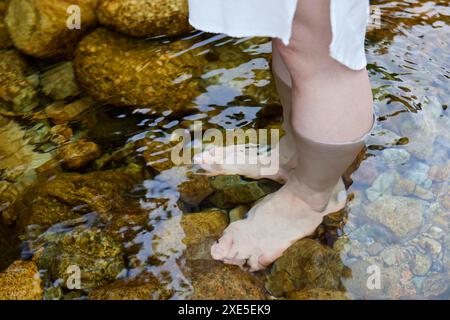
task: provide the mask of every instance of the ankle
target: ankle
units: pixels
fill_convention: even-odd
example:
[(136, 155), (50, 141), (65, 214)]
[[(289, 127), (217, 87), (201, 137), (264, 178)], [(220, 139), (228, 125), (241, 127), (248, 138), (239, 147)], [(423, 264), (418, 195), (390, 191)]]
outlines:
[(321, 212), (326, 208), (329, 202), (333, 192), (335, 186), (331, 186), (318, 189), (313, 188), (304, 183), (300, 181), (295, 177), (292, 177), (288, 182), (288, 188), (291, 188), (294, 193), (303, 201), (309, 205), (314, 211)]

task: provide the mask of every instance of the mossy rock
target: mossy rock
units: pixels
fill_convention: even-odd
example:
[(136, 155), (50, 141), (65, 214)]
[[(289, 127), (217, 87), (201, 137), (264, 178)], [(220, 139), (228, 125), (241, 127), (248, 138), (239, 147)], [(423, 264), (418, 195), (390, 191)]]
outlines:
[(327, 290), (338, 291), (342, 289), (341, 280), (346, 274), (347, 270), (340, 258), (340, 253), (314, 240), (306, 238), (298, 241), (288, 248), (280, 258), (276, 260), (271, 270), (266, 283), (266, 287), (275, 297), (280, 297), (292, 292), (318, 288)]

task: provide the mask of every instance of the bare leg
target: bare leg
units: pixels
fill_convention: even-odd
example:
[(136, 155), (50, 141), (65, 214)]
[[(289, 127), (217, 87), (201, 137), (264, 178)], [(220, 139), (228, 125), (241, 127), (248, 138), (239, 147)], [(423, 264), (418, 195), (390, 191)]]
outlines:
[(342, 186), (341, 176), (357, 155), (363, 146), (361, 139), (370, 129), (373, 123), (372, 97), (367, 70), (353, 71), (329, 57), (329, 46), (332, 37), (330, 21), (330, 0), (299, 0), (299, 4), (294, 22), (294, 31), (290, 46), (285, 46), (275, 39), (274, 44), (286, 64), (292, 79), (292, 98), (293, 106), (291, 119), (298, 156), (298, 164), (286, 184), (277, 192), (267, 197), (252, 208), (245, 220), (232, 223), (225, 231), (223, 236), (211, 251), (214, 258), (233, 264), (242, 265), (246, 262), (252, 271), (262, 269), (280, 256), (293, 242), (312, 233), (321, 222), (324, 215), (342, 208), (346, 200), (338, 196)]
[[(235, 148), (235, 146), (225, 147), (216, 147), (204, 152), (195, 158), (195, 162), (208, 172), (206, 173), (212, 176), (224, 174), (238, 174), (254, 179), (267, 178), (282, 182), (287, 181), (288, 172), (297, 166), (297, 155), (295, 142), (291, 123), (292, 105), (292, 85), (291, 76), (284, 62), (278, 47), (273, 45), (273, 59), (272, 68), (274, 80), (278, 91), (283, 109), (283, 127), (285, 134), (271, 152), (263, 154), (257, 156), (258, 159), (249, 159), (252, 155), (243, 148)], [(273, 175), (262, 175), (261, 164), (271, 161), (275, 161), (274, 157), (280, 162), (279, 172)], [(225, 164), (220, 161), (224, 158), (225, 153), (232, 159), (236, 159), (242, 157), (243, 160), (238, 162), (238, 164)]]

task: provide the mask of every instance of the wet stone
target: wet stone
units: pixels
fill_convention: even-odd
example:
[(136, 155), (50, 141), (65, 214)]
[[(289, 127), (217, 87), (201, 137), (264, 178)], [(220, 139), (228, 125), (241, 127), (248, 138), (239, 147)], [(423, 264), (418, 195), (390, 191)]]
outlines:
[(126, 34), (137, 37), (168, 36), (183, 34), (192, 30), (188, 20), (188, 4), (187, 0), (100, 0), (100, 4), (98, 10), (98, 17), (101, 24)]
[(121, 169), (109, 170), (89, 173), (85, 174), (71, 173), (62, 173), (57, 175), (52, 179), (42, 182), (28, 190), (23, 196), (21, 201), (17, 201), (16, 211), (20, 212), (19, 225), (24, 226), (31, 224), (37, 224), (47, 226), (66, 220), (74, 219), (86, 213), (95, 212), (102, 214), (113, 213), (126, 205), (127, 201), (124, 194), (132, 188), (141, 178), (141, 167), (134, 165)]
[(345, 276), (347, 271), (341, 261), (339, 252), (325, 246), (314, 240), (308, 239), (303, 239), (298, 241), (294, 244), (284, 253), (282, 257), (276, 260), (271, 270), (266, 283), (266, 288), (273, 296), (280, 297), (290, 292), (298, 291), (306, 289), (312, 289), (319, 288), (329, 290), (338, 290), (342, 289), (341, 282), (341, 277)]
[(220, 176), (211, 178), (211, 185), (215, 192), (209, 199), (216, 206), (227, 209), (236, 206), (236, 205), (249, 204), (256, 201), (269, 194), (276, 191), (279, 187), (277, 183), (269, 180), (249, 181), (245, 181), (240, 176), (234, 175), (229, 176)]
[(286, 297), (289, 300), (350, 300), (349, 295), (342, 291), (338, 291), (319, 289), (309, 289), (311, 290), (299, 291), (289, 292)]
[(236, 266), (228, 265), (216, 261), (206, 260), (196, 260), (194, 261), (189, 261), (187, 265), (187, 276), (190, 280), (193, 288), (193, 293), (189, 298), (193, 300), (227, 300), (231, 299), (242, 300), (265, 300), (266, 299), (263, 283), (253, 275), (243, 270)]
[(75, 120), (79, 120), (80, 116), (86, 111), (94, 106), (95, 102), (89, 97), (85, 97), (70, 103), (66, 103), (63, 101), (57, 101), (47, 106), (44, 111), (46, 116), (52, 119), (53, 122), (57, 124), (63, 124)]
[[(15, 0), (10, 2), (6, 13), (5, 20), (10, 36), (15, 46), (24, 53), (39, 58), (69, 57), (72, 53), (80, 37), (90, 28), (96, 24), (96, 16), (94, 11), (97, 4), (97, 0)], [(69, 16), (67, 11), (70, 5), (78, 5), (82, 13), (81, 29), (71, 29), (67, 27), (67, 23)]]
[[(181, 114), (189, 112), (194, 107), (193, 99), (199, 95), (201, 91), (199, 79), (203, 66), (206, 62), (206, 58), (195, 50), (187, 50), (192, 46), (189, 41), (183, 40), (162, 44), (155, 41), (150, 42), (133, 39), (99, 28), (81, 41), (76, 52), (75, 65), (75, 71), (79, 82), (89, 95), (100, 102), (117, 106), (129, 106), (149, 109), (149, 112)], [(185, 51), (182, 55), (177, 53)]]
[(415, 275), (422, 276), (426, 275), (429, 271), (432, 265), (432, 259), (428, 255), (420, 254), (416, 254), (412, 271)]
[(73, 62), (69, 61), (58, 65), (47, 71), (42, 74), (41, 79), (42, 91), (48, 96), (55, 100), (63, 100), (72, 97), (78, 96), (81, 92), (81, 91), (76, 81), (73, 66)]
[(423, 222), (424, 206), (419, 200), (403, 197), (387, 196), (383, 196), (366, 207), (366, 216), (375, 222), (383, 226), (391, 232), (398, 239), (408, 238), (416, 235), (422, 226)]
[(12, 42), (10, 38), (4, 21), (4, 17), (6, 10), (7, 5), (6, 1), (2, 0), (1, 2), (0, 0), (0, 49), (4, 49), (8, 48), (12, 46)]
[(41, 280), (38, 268), (34, 262), (21, 261), (19, 260), (11, 264), (4, 272), (0, 273), (0, 300), (42, 300), (42, 295)]
[(26, 113), (31, 111), (40, 104), (36, 88), (39, 86), (39, 78), (30, 67), (24, 57), (16, 50), (11, 49), (9, 50), (0, 50), (0, 111), (8, 111), (14, 114)]
[(93, 290), (89, 293), (89, 299), (92, 300), (168, 300), (173, 296), (173, 292), (170, 290), (165, 288), (165, 284), (153, 275), (148, 273), (144, 273), (130, 279), (122, 279)]
[(40, 269), (44, 269), (46, 278), (52, 282), (60, 279), (63, 287), (67, 287), (68, 279), (70, 273), (68, 268), (75, 265), (81, 270), (81, 285), (82, 289), (94, 288), (105, 284), (112, 281), (122, 270), (125, 267), (120, 244), (115, 241), (112, 237), (99, 229), (79, 226), (68, 232), (58, 232), (54, 233), (50, 230), (39, 237), (36, 241), (35, 249), (36, 253), (34, 259), (38, 264)]
[(75, 142), (70, 143), (64, 146), (60, 152), (60, 156), (65, 166), (70, 169), (78, 169), (82, 168), (92, 161), (100, 157), (101, 155), (101, 149), (96, 143), (88, 141), (80, 140)]

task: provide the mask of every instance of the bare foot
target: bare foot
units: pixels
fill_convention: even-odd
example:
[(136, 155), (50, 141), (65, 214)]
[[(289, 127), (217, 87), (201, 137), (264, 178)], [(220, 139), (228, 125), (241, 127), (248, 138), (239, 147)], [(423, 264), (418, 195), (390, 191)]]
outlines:
[(222, 147), (215, 146), (208, 149), (194, 157), (194, 163), (200, 165), (200, 167), (206, 171), (206, 174), (212, 176), (238, 174), (253, 179), (257, 179), (266, 178), (280, 182), (285, 182), (288, 176), (288, 172), (296, 166), (297, 162), (295, 147), (288, 147), (290, 139), (283, 137), (278, 145), (272, 150), (259, 153), (256, 145), (234, 145)]
[(346, 205), (346, 196), (345, 187), (341, 179), (333, 191), (330, 200), (325, 205), (325, 209), (319, 212), (312, 209), (308, 204), (298, 197), (295, 183), (290, 179), (287, 184), (275, 193), (268, 196), (258, 203), (250, 210), (246, 219), (231, 223), (225, 231), (218, 243), (214, 244), (211, 249), (211, 254), (214, 259), (247, 268), (251, 273), (265, 268), (282, 255), (285, 250), (296, 241), (313, 233), (320, 224), (325, 215), (341, 210)]

